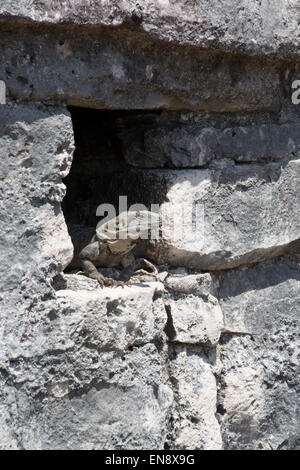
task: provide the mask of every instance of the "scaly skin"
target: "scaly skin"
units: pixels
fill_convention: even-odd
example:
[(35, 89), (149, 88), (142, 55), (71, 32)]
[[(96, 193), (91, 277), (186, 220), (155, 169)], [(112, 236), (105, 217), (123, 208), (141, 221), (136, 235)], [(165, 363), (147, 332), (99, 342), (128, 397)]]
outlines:
[[(95, 234), (90, 242), (78, 253), (78, 259), (82, 268), (87, 276), (98, 281), (100, 287), (108, 286), (113, 287), (128, 285), (127, 282), (116, 281), (110, 278), (104, 277), (97, 269), (97, 267), (113, 267), (121, 265), (124, 269), (121, 278), (126, 274), (133, 273), (135, 269), (146, 267), (151, 271), (156, 273), (156, 269), (149, 261), (141, 259), (136, 260), (132, 252), (139, 238), (144, 238), (148, 234), (149, 230), (159, 226), (159, 221), (157, 215), (147, 211), (135, 211), (122, 214), (108, 223), (98, 225)], [(125, 226), (128, 219), (128, 227)], [(119, 239), (120, 233), (123, 238)], [(115, 230), (111, 230), (113, 226)]]

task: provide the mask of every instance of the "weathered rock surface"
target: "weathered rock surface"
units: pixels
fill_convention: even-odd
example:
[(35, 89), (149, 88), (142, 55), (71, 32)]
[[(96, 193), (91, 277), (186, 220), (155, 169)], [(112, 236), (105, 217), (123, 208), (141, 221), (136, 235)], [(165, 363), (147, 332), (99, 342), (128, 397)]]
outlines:
[(166, 289), (171, 293), (166, 296), (165, 304), (168, 315), (168, 322), (166, 330), (170, 341), (190, 345), (200, 345), (204, 347), (211, 347), (216, 346), (220, 338), (221, 333), (224, 329), (223, 314), (221, 310), (217, 299), (212, 295), (217, 291), (218, 283), (209, 273), (189, 275), (169, 275), (164, 282)]
[(220, 279), (220, 301), (224, 316), (225, 326), (228, 330), (249, 332), (251, 335), (227, 335), (223, 337), (221, 349), (221, 358), (223, 365), (219, 395), (219, 418), (225, 449), (286, 449), (299, 447), (299, 425), (300, 419), (299, 394), (299, 352), (300, 348), (299, 333), (300, 279), (299, 263), (287, 258), (274, 262), (232, 271), (222, 275)]
[[(168, 415), (173, 403), (172, 393), (162, 376), (159, 352), (154, 344), (162, 341), (166, 314), (161, 299), (161, 286), (156, 284), (152, 287), (143, 286), (112, 289), (100, 289), (75, 291), (65, 290), (57, 292), (57, 301), (46, 303), (43, 316), (40, 308), (37, 323), (31, 328), (31, 335), (28, 327), (17, 348), (18, 339), (13, 328), (17, 319), (5, 322), (5, 349), (1, 349), (0, 360), (4, 383), (1, 389), (3, 409), (9, 411), (2, 415), (4, 424), (0, 432), (0, 448), (50, 449), (157, 448), (163, 447)], [(20, 317), (20, 328), (25, 323)]]
[[(52, 103), (103, 109), (159, 109), (222, 112), (244, 111), (279, 112), (281, 106), (290, 104), (292, 73), (282, 76), (281, 68), (289, 69), (289, 65), (275, 62), (266, 62), (262, 59), (228, 57), (213, 51), (204, 51), (167, 44), (162, 48), (161, 43), (129, 31), (92, 28), (83, 28), (79, 36), (73, 27), (60, 26), (46, 27), (12, 26), (0, 24), (3, 53), (0, 69), (0, 79), (5, 80), (8, 93), (15, 99), (30, 101), (46, 101)], [(174, 63), (180, 59), (180, 69), (174, 69)], [(14, 50), (19, 50), (19, 59), (15, 60)], [(218, 73), (214, 74), (217, 66)]]
[(71, 336), (74, 329), (80, 328), (86, 331), (94, 331), (96, 336), (89, 340), (96, 348), (125, 350), (130, 347), (163, 340), (162, 334), (166, 321), (166, 313), (162, 302), (154, 303), (153, 298), (164, 290), (163, 285), (153, 282), (154, 286), (128, 287), (109, 288), (103, 289), (97, 288), (92, 291), (80, 291), (62, 290), (57, 293), (59, 304), (58, 311), (69, 312), (68, 317), (62, 316), (68, 321), (63, 328), (63, 331), (68, 331)]
[(25, 106), (9, 102), (5, 107), (5, 113), (1, 110), (0, 119), (0, 215), (1, 223), (0, 238), (1, 242), (0, 259), (1, 284), (0, 291), (8, 291), (18, 287), (29, 278), (35, 270), (38, 263), (55, 261), (63, 270), (72, 259), (72, 245), (68, 236), (60, 204), (66, 191), (60, 180), (67, 174), (71, 162), (73, 149), (73, 137), (71, 120), (67, 111), (63, 109), (31, 105)]
[(161, 204), (163, 244), (148, 248), (148, 253), (155, 261), (180, 266), (192, 267), (203, 270), (215, 270), (234, 267), (243, 264), (258, 262), (281, 254), (294, 246), (286, 247), (299, 239), (300, 229), (299, 198), (299, 160), (286, 160), (281, 163), (270, 163), (263, 165), (227, 165), (215, 170), (150, 170), (141, 172), (141, 180), (150, 180), (155, 192), (161, 186), (161, 199), (166, 201)]
[(134, 0), (107, 2), (100, 2), (96, 0), (69, 0), (62, 3), (57, 0), (44, 0), (37, 3), (27, 0), (5, 0), (0, 7), (0, 16), (4, 20), (17, 18), (39, 22), (105, 25), (118, 26), (124, 24), (128, 24), (157, 37), (161, 39), (184, 44), (196, 45), (205, 48), (218, 48), (225, 50), (247, 53), (299, 57), (299, 40), (298, 35), (299, 11), (297, 0), (286, 2), (280, 0), (256, 2), (250, 2), (246, 0), (212, 0), (191, 3), (185, 0), (161, 0), (157, 1), (149, 0), (142, 2)]
[(204, 299), (198, 296), (190, 295), (189, 296), (177, 294), (166, 299), (166, 307), (172, 323), (172, 327), (170, 339), (173, 341), (188, 344), (195, 344), (212, 347), (218, 343), (223, 327), (223, 315), (218, 302), (214, 297), (210, 295)]
[(175, 293), (188, 294), (192, 294), (200, 296), (206, 297), (214, 292), (214, 285), (215, 283), (212, 279), (211, 275), (207, 273), (203, 274), (189, 275), (188, 274), (182, 275), (169, 275), (165, 281), (165, 285), (168, 290)]
[(222, 130), (211, 128), (202, 128), (198, 126), (184, 126), (174, 129), (162, 128), (147, 130), (137, 134), (127, 133), (122, 136), (125, 159), (131, 165), (142, 168), (157, 168), (174, 167), (178, 168), (191, 167), (201, 167), (209, 164), (214, 160), (231, 159), (237, 162), (258, 162), (283, 159), (291, 155), (299, 156), (300, 146), (300, 124), (284, 124), (280, 125), (270, 124), (264, 124), (259, 126), (250, 126), (226, 128)]
[(1, 105), (6, 104), (6, 86), (5, 82), (1, 80), (0, 83), (0, 103)]
[[(172, 391), (162, 383), (159, 356), (154, 345), (147, 345), (122, 354), (112, 351), (103, 351), (100, 356), (87, 344), (78, 355), (54, 353), (51, 360), (51, 349), (48, 357), (34, 358), (24, 366), (33, 373), (36, 367), (40, 372), (40, 381), (44, 383), (45, 393), (40, 392), (41, 386), (36, 385), (36, 389), (27, 390), (19, 384), (17, 392), (13, 381), (10, 386), (6, 385), (1, 390), (2, 398), (1, 402), (9, 412), (9, 416), (2, 415), (6, 421), (0, 432), (1, 448), (36, 449), (84, 449), (82, 450), (119, 448), (133, 449), (162, 448), (168, 419), (168, 413), (172, 404)], [(20, 367), (20, 362), (15, 362), (15, 367)], [(76, 382), (75, 391), (71, 380)]]
[(179, 345), (174, 347), (170, 360), (169, 368), (177, 404), (174, 427), (175, 431), (175, 440), (173, 445), (177, 449), (183, 449), (220, 450), (222, 447), (222, 439), (218, 423), (216, 417), (216, 403), (217, 395), (216, 380), (213, 374), (211, 361), (205, 353), (195, 347), (191, 347)]
[[(299, 79), (299, 0), (3, 0), (0, 6), (0, 449), (300, 449), (299, 324), (300, 260), (299, 107), (292, 103), (293, 82)], [(115, 204), (120, 194), (126, 194), (130, 203), (160, 204), (164, 222), (163, 243), (151, 243), (146, 254), (161, 266), (156, 276), (136, 277), (132, 287), (101, 290), (96, 282), (77, 273), (67, 274), (61, 272), (70, 262), (73, 250), (65, 221), (94, 226), (96, 207), (103, 202)], [(62, 181), (67, 176), (72, 162), (75, 175), (64, 181), (71, 193), (63, 213), (60, 205), (67, 191)]]

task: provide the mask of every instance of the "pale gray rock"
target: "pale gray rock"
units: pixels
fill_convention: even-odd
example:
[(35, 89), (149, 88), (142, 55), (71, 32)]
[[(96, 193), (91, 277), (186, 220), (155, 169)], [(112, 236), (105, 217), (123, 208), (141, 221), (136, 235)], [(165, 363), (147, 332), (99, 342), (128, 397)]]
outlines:
[[(104, 29), (81, 27), (79, 35), (73, 27), (60, 26), (54, 27), (44, 25), (40, 33), (24, 25), (0, 25), (1, 34), (2, 60), (0, 66), (0, 79), (5, 80), (8, 95), (19, 100), (72, 105), (90, 108), (128, 110), (158, 110), (162, 109), (183, 111), (238, 112), (247, 112), (278, 113), (282, 107), (291, 107), (291, 75), (282, 76), (281, 70), (289, 65), (267, 62), (263, 59), (243, 57), (239, 59), (212, 51), (208, 51), (167, 44), (162, 48), (160, 42), (143, 34), (121, 29)], [(19, 51), (19, 60), (15, 61), (15, 50)], [(180, 67), (174, 66), (180, 59)]]
[(299, 250), (298, 243), (300, 231), (299, 206), (299, 160), (288, 159), (280, 163), (241, 165), (226, 165), (214, 170), (140, 170), (141, 181), (150, 180), (155, 192), (160, 187), (162, 204), (160, 209), (163, 223), (162, 232), (162, 241), (146, 249), (147, 253), (155, 262), (206, 270), (216, 270), (235, 267), (240, 265), (259, 262), (282, 254), (290, 250), (295, 251)]
[(177, 293), (198, 295), (199, 296), (207, 296), (214, 292), (214, 282), (211, 275), (208, 272), (203, 274), (189, 275), (187, 274), (183, 276), (181, 275), (173, 276), (171, 275), (166, 279), (164, 284), (167, 290)]
[(11, 414), (17, 410), (13, 409), (16, 408), (16, 404), (15, 404), (13, 399), (6, 399), (5, 384), (4, 380), (1, 380), (1, 387), (0, 398), (1, 402), (0, 407), (0, 448), (7, 450), (18, 450), (18, 441), (14, 432), (14, 429), (10, 426)]
[[(163, 342), (166, 314), (161, 296), (163, 287), (157, 283), (153, 286), (127, 287), (123, 289), (65, 290), (57, 291), (56, 298), (36, 306), (36, 313), (31, 307), (31, 318), (26, 323), (26, 303), (22, 304), (23, 317), (16, 315), (12, 319), (2, 314), (3, 326), (1, 341), (0, 362), (1, 375), (6, 381), (1, 389), (2, 425), (0, 432), (0, 448), (33, 449), (162, 449), (167, 435), (167, 425), (173, 405), (173, 394), (162, 373), (161, 359), (156, 344)], [(17, 324), (20, 331), (14, 331)]]
[(18, 415), (18, 405), (22, 410), (22, 403), (18, 401), (16, 388), (31, 382), (33, 390), (39, 380), (39, 368), (31, 364), (25, 372), (22, 371), (23, 363), (37, 351), (42, 349), (43, 338), (47, 349), (47, 330), (51, 322), (53, 291), (50, 280), (69, 263), (73, 251), (60, 205), (65, 192), (62, 180), (69, 170), (74, 149), (72, 125), (70, 116), (66, 109), (33, 104), (27, 105), (17, 104), (9, 100), (6, 105), (0, 107), (0, 217), (1, 221), (0, 240), (0, 297), (1, 303), (0, 316), (1, 320), (0, 339), (1, 411), (0, 449), (22, 449), (22, 443), (18, 436), (19, 429), (26, 433), (23, 425), (26, 421), (26, 416), (17, 425), (13, 423), (13, 417)]
[(174, 129), (162, 128), (146, 130), (137, 134), (129, 133), (121, 135), (123, 142), (124, 153), (126, 161), (131, 165), (142, 168), (174, 167), (179, 168), (190, 167), (201, 167), (209, 164), (214, 160), (231, 159), (237, 162), (245, 162), (274, 161), (286, 158), (291, 155), (299, 156), (300, 146), (300, 124), (264, 124), (250, 126), (226, 128), (223, 130), (184, 125)]
[[(154, 296), (160, 297), (164, 289), (161, 283), (153, 283), (148, 285), (140, 286), (109, 288), (97, 288), (92, 291), (84, 291), (62, 290), (57, 292), (58, 303), (57, 310), (65, 313), (57, 320), (61, 323), (59, 329), (64, 332), (69, 332), (63, 334), (62, 341), (68, 340), (73, 343), (77, 343), (76, 336), (81, 330), (93, 331), (93, 340), (91, 340), (95, 347), (112, 348), (119, 350), (125, 350), (129, 347), (163, 340), (163, 331), (167, 318), (161, 297), (154, 302)], [(60, 342), (56, 334), (55, 340)], [(48, 341), (51, 345), (51, 336)]]
[[(17, 359), (24, 356), (28, 358), (47, 355), (48, 351), (72, 352), (80, 344), (83, 338), (95, 348), (109, 348), (119, 350), (124, 350), (132, 346), (163, 340), (163, 331), (167, 318), (160, 294), (163, 287), (160, 283), (155, 283), (151, 286), (137, 286), (109, 289), (96, 288), (92, 291), (88, 290), (60, 290), (56, 292), (57, 301), (52, 300), (44, 305), (39, 321), (33, 326), (30, 325), (30, 317), (23, 320), (24, 327), (16, 334), (13, 326), (15, 322), (22, 321), (22, 317), (16, 319), (2, 318), (7, 322), (5, 327), (2, 331), (2, 339), (5, 334), (5, 343), (1, 351), (2, 357), (4, 362), (12, 358)], [(154, 296), (158, 296), (156, 304), (153, 300)], [(25, 301), (23, 307), (27, 307)], [(38, 313), (34, 310), (38, 318)]]
[(87, 291), (93, 291), (98, 288), (100, 288), (98, 281), (93, 279), (89, 278), (82, 273), (81, 274), (75, 273), (69, 274), (62, 273), (55, 277), (52, 284), (55, 290), (64, 290), (62, 289), (78, 291), (84, 290)]
[(221, 342), (221, 357), (223, 369), (220, 379), (218, 414), (225, 448), (230, 449), (299, 449), (299, 432), (300, 412), (298, 391), (299, 387), (299, 353), (300, 349), (299, 334), (300, 278), (299, 264), (290, 259), (283, 259), (274, 262), (236, 270), (221, 275), (220, 303), (224, 314), (225, 327), (231, 330), (240, 330), (254, 333), (249, 335), (226, 335)]
[[(4, 402), (10, 411), (7, 427), (0, 430), (1, 448), (6, 448), (7, 443), (12, 448), (42, 450), (54, 450), (79, 449), (83, 450), (122, 449), (162, 449), (166, 433), (166, 425), (172, 404), (172, 391), (162, 383), (159, 356), (154, 345), (147, 345), (122, 354), (111, 351), (98, 352), (87, 342), (75, 355), (56, 355), (56, 361), (51, 360), (51, 354), (40, 359), (39, 372), (41, 381), (45, 381), (44, 391), (32, 388), (30, 397), (24, 386), (19, 385), (18, 390), (11, 386), (6, 385), (2, 391)], [(21, 364), (33, 372), (37, 357), (32, 363)]]
[(6, 85), (4, 81), (2, 80), (0, 80), (0, 105), (6, 104)]
[(256, 2), (245, 0), (207, 0), (199, 2), (190, 2), (186, 0), (147, 0), (142, 2), (135, 0), (119, 0), (112, 2), (100, 2), (96, 0), (69, 0), (62, 3), (58, 0), (44, 0), (36, 3), (29, 0), (4, 0), (0, 8), (0, 17), (4, 20), (12, 20), (16, 18), (43, 23), (62, 23), (103, 25), (112, 26), (129, 25), (164, 40), (208, 48), (220, 49), (224, 51), (271, 55), (286, 57), (297, 57), (299, 52), (298, 32), (299, 12), (297, 0), (291, 0), (287, 2), (279, 0)]
[[(0, 102), (8, 101), (0, 110), (0, 449), (227, 449), (299, 449), (299, 251), (299, 106), (292, 105), (292, 83), (299, 78), (299, 1), (204, 0), (198, 3), (185, 0), (117, 0), (113, 2), (90, 0), (2, 0), (0, 7)], [(101, 290), (95, 282), (77, 273), (62, 273), (72, 258), (73, 249), (65, 221), (81, 216), (84, 221), (93, 216), (92, 203), (113, 202), (123, 188), (132, 202), (161, 203), (165, 228), (163, 244), (149, 244), (148, 256), (161, 264), (156, 278), (166, 284), (151, 282), (156, 276), (136, 277), (132, 287)], [(78, 182), (71, 204), (62, 213), (61, 204), (67, 190), (62, 181), (70, 171), (75, 139), (77, 171), (86, 177), (85, 186)], [(174, 226), (173, 213), (179, 217), (181, 224)], [(188, 206), (187, 214), (182, 215), (183, 202)], [(175, 226), (175, 241), (170, 237)], [(119, 278), (117, 268), (111, 275)]]
[(208, 347), (214, 346), (218, 343), (223, 327), (223, 315), (217, 299), (210, 295), (206, 298), (193, 295), (173, 295), (166, 298), (166, 306), (172, 322), (172, 330), (173, 334), (170, 339), (173, 341), (186, 344), (196, 344)]
[(191, 347), (183, 345), (176, 345), (174, 348), (170, 357), (169, 369), (177, 405), (176, 410), (174, 428), (175, 433), (174, 444), (175, 449), (180, 450), (222, 450), (222, 439), (218, 422), (216, 416), (217, 385), (212, 369), (212, 363), (205, 353), (195, 347)]
[(10, 102), (0, 108), (0, 218), (1, 222), (0, 237), (1, 244), (0, 255), (0, 292), (9, 291), (17, 287), (30, 276), (38, 264), (48, 261), (57, 264), (62, 271), (71, 260), (73, 248), (66, 227), (60, 205), (66, 191), (61, 179), (67, 174), (71, 164), (73, 149), (73, 136), (71, 118), (66, 110), (42, 106), (22, 105)]

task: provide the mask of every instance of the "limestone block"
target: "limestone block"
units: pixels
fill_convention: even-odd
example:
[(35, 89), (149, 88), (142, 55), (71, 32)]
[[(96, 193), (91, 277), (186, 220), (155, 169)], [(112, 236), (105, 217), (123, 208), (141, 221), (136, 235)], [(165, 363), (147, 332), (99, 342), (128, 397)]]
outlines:
[(195, 348), (178, 345), (175, 348), (170, 361), (170, 374), (174, 383), (174, 394), (177, 405), (177, 418), (175, 422), (175, 440), (174, 445), (175, 449), (204, 450), (218, 450), (222, 449), (222, 440), (219, 425), (215, 415), (216, 411), (217, 388), (215, 378), (212, 372), (211, 364), (205, 354)]
[(300, 276), (299, 264), (290, 258), (284, 258), (276, 261), (231, 271), (222, 275), (220, 281), (220, 302), (224, 315), (225, 327), (234, 331), (239, 330), (251, 333), (242, 335), (226, 335), (221, 342), (221, 350), (223, 369), (220, 379), (219, 404), (219, 417), (225, 448), (236, 449), (297, 449), (299, 445), (299, 399), (297, 395), (299, 388), (299, 360), (300, 344), (299, 340)]
[(24, 301), (17, 313), (8, 315), (9, 307), (1, 313), (1, 331), (0, 366), (3, 373), (10, 377), (9, 383), (4, 383), (0, 391), (3, 425), (0, 430), (0, 448), (53, 449), (163, 449), (168, 430), (167, 425), (173, 406), (173, 394), (163, 375), (160, 355), (155, 344), (163, 343), (166, 314), (162, 300), (163, 286), (158, 283), (151, 285), (101, 289), (93, 284), (93, 280), (80, 280), (76, 283), (73, 275), (71, 285), (76, 290), (57, 290), (55, 298), (45, 300), (39, 304), (34, 292), (29, 304)]
[(269, 160), (279, 160), (300, 152), (300, 125), (296, 123), (281, 124), (267, 124), (248, 126), (227, 127), (223, 130), (208, 127), (204, 128), (199, 125), (183, 125), (171, 129), (161, 126), (157, 126), (151, 129), (147, 128), (135, 133), (122, 133), (121, 137), (124, 143), (124, 153), (126, 161), (131, 165), (142, 168), (163, 168), (167, 166), (180, 168), (189, 167), (201, 167), (219, 159), (231, 159), (237, 162), (261, 162)]
[(211, 294), (207, 299), (193, 295), (175, 295), (169, 297), (166, 301), (172, 321), (173, 329), (173, 335), (171, 339), (174, 341), (187, 344), (200, 344), (204, 346), (213, 346), (218, 343), (223, 327), (223, 315), (217, 300)]
[(160, 209), (163, 227), (161, 241), (153, 244), (147, 248), (148, 256), (158, 263), (168, 263), (174, 266), (184, 266), (204, 270), (216, 270), (235, 267), (243, 264), (254, 263), (276, 256), (293, 249), (292, 243), (299, 239), (300, 229), (300, 214), (299, 210), (300, 196), (299, 188), (300, 160), (287, 160), (282, 163), (277, 163), (225, 166), (219, 169), (195, 170), (139, 170), (140, 182), (150, 181), (156, 193), (160, 187), (162, 203)]
[(92, 24), (97, 25), (114, 26), (127, 25), (155, 36), (161, 40), (198, 46), (205, 48), (259, 55), (273, 55), (281, 57), (295, 57), (299, 52), (299, 40), (297, 36), (299, 17), (299, 13), (297, 0), (291, 0), (287, 2), (276, 0), (270, 2), (250, 2), (246, 0), (207, 0), (199, 2), (186, 2), (182, 0), (168, 1), (158, 1), (148, 0), (143, 2), (118, 0), (112, 2), (100, 2), (96, 0), (69, 0), (63, 4), (58, 0), (44, 0), (37, 3), (26, 0), (5, 0), (1, 3), (0, 12), (1, 19), (7, 21), (16, 17), (20, 19), (46, 23)]
[(204, 274), (188, 275), (179, 275), (175, 276), (169, 275), (165, 281), (164, 284), (167, 289), (172, 292), (179, 293), (188, 294), (192, 294), (200, 296), (207, 296), (212, 293), (213, 287), (213, 281), (211, 276), (208, 272)]
[[(58, 304), (58, 312), (63, 312), (56, 321), (61, 325), (57, 330), (65, 333), (61, 337), (62, 342), (66, 340), (65, 331), (70, 341), (76, 343), (76, 339), (82, 330), (92, 332), (93, 337), (92, 342), (103, 348), (115, 348), (119, 350), (124, 350), (132, 346), (152, 342), (156, 340), (161, 341), (163, 337), (163, 331), (167, 318), (161, 296), (164, 287), (159, 283), (152, 283), (148, 285), (112, 288), (104, 288), (96, 287), (93, 291), (87, 290), (76, 291), (72, 290), (61, 290), (57, 292)], [(55, 339), (56, 343), (60, 343), (59, 335)], [(51, 344), (51, 338), (48, 338), (48, 343)], [(153, 301), (155, 295), (157, 300)]]
[[(2, 402), (10, 412), (4, 428), (0, 430), (0, 448), (18, 448), (38, 450), (104, 450), (163, 449), (167, 431), (167, 424), (173, 401), (173, 394), (169, 387), (165, 385), (161, 375), (159, 355), (154, 345), (150, 344), (121, 353), (111, 351), (99, 350), (86, 342), (81, 351), (75, 350), (68, 355), (56, 355), (55, 371), (54, 375), (50, 357), (40, 358), (41, 364), (30, 364), (31, 372), (40, 375), (40, 382), (46, 381), (45, 389), (26, 390), (26, 385), (20, 386), (14, 391), (6, 385), (3, 390), (5, 398)], [(13, 404), (18, 402), (18, 408)], [(14, 443), (17, 437), (18, 444)]]
[(10, 102), (0, 107), (0, 217), (1, 221), (0, 238), (1, 242), (0, 257), (0, 265), (2, 290), (11, 289), (31, 275), (38, 265), (47, 261), (56, 262), (60, 269), (65, 268), (72, 258), (73, 250), (60, 205), (65, 193), (65, 188), (61, 181), (70, 167), (74, 148), (71, 118), (65, 109), (42, 106), (18, 104)]
[[(81, 25), (79, 35), (77, 30), (61, 24), (56, 28), (43, 23), (41, 34), (31, 33), (30, 27), (20, 23), (12, 28), (3, 27), (1, 34), (2, 60), (0, 64), (0, 78), (5, 80), (8, 94), (16, 100), (35, 102), (50, 102), (59, 106), (63, 104), (90, 108), (128, 110), (165, 110), (185, 112), (198, 111), (209, 112), (279, 112), (283, 102), (291, 102), (282, 94), (281, 69), (279, 64), (259, 58), (240, 56), (238, 60), (230, 55), (221, 55), (216, 51), (183, 47), (175, 43), (165, 43), (164, 47), (152, 36), (146, 37), (126, 29), (106, 28), (99, 29)], [(189, 135), (181, 135), (183, 149), (188, 145)], [(20, 51), (20, 59), (16, 62), (14, 50)], [(191, 147), (197, 147), (196, 139), (191, 139)], [(54, 10), (57, 19), (60, 6)], [(285, 79), (285, 86), (289, 86), (289, 81)], [(178, 153), (173, 158), (178, 162)]]

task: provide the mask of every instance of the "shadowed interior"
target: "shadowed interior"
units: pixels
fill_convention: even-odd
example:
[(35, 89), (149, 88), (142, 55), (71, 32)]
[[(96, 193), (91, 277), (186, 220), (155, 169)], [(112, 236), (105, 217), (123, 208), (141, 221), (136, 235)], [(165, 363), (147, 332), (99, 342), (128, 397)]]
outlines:
[(69, 174), (64, 181), (68, 190), (62, 205), (67, 225), (74, 224), (95, 227), (100, 219), (96, 215), (97, 207), (101, 204), (112, 204), (116, 210), (116, 216), (119, 212), (119, 196), (128, 196), (128, 208), (133, 204), (143, 204), (149, 209), (152, 204), (162, 204), (163, 187), (157, 188), (152, 180), (150, 175), (127, 164), (124, 158), (124, 151), (122, 137), (126, 132), (135, 137), (139, 134), (141, 126), (151, 126), (159, 112), (135, 111), (123, 111), (99, 110), (74, 107), (70, 107), (69, 110), (71, 114), (73, 123), (75, 143), (75, 149), (72, 166)]

